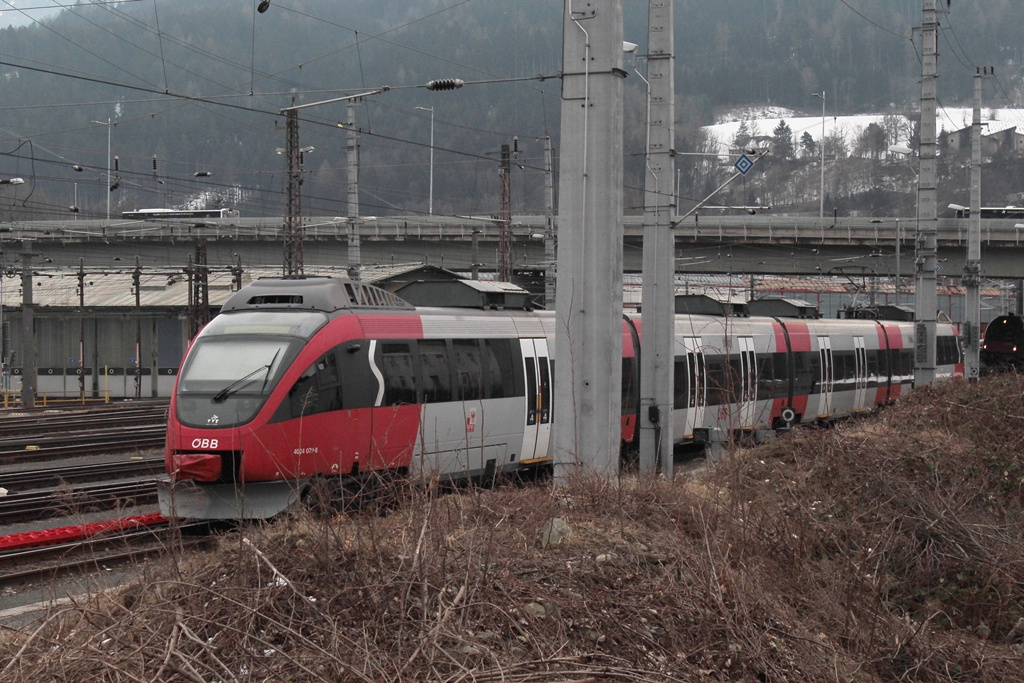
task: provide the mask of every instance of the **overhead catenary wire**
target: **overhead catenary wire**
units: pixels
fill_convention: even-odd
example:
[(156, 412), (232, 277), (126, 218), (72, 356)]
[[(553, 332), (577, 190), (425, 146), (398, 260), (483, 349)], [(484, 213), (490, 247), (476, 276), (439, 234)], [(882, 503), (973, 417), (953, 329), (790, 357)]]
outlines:
[[(116, 14), (130, 21), (135, 25), (146, 30), (154, 33), (162, 44), (165, 39), (170, 39), (174, 41), (179, 45), (200, 52), (189, 42), (174, 39), (160, 30), (159, 26), (154, 28), (136, 20), (128, 15), (116, 10), (110, 10), (112, 14)], [(136, 88), (141, 87), (136, 84), (117, 83), (105, 78), (97, 77), (79, 73), (74, 75), (79, 78), (118, 87), (123, 87), (128, 86)], [(60, 68), (38, 66), (26, 63), (12, 63), (10, 64), (16, 68), (35, 69), (42, 73), (49, 73), (58, 74), (62, 72)], [(214, 96), (195, 97), (191, 97), (182, 93), (172, 94), (170, 100), (180, 104), (183, 98), (190, 102), (197, 103), (204, 101), (211, 101)], [(165, 82), (162, 90), (157, 86), (150, 84), (150, 87), (142, 87), (141, 90), (156, 93), (168, 93), (169, 89), (167, 78), (165, 74)], [(250, 90), (255, 90), (252, 86), (254, 83), (254, 58), (252, 55), (249, 66), (249, 79)], [(466, 3), (460, 2), (445, 8), (442, 8), (427, 15), (424, 19), (452, 9)], [(416, 19), (388, 30), (381, 33), (387, 33), (412, 24), (421, 19)], [(166, 74), (167, 61), (163, 57), (161, 49), (161, 55), (153, 55), (159, 58)], [(231, 63), (218, 56), (203, 52), (210, 58), (214, 58), (226, 64)], [(241, 107), (240, 109), (248, 111), (258, 111), (258, 108), (248, 107)], [(394, 41), (386, 41), (390, 44), (402, 47), (401, 44)], [(233, 96), (237, 96), (236, 93), (224, 94), (222, 90), (222, 96), (226, 97)], [(489, 82), (499, 82), (506, 79), (490, 79)], [(137, 49), (143, 49), (135, 43), (130, 43)], [(100, 57), (87, 50), (85, 53)], [(275, 75), (270, 75), (267, 77), (280, 77), (280, 74)], [(205, 74), (194, 74), (200, 77), (205, 77)], [(464, 65), (468, 68), (475, 68), (471, 65)], [(454, 63), (458, 63), (453, 60), (445, 60)], [(241, 65), (236, 65), (232, 64), (232, 66), (241, 67)], [(429, 54), (422, 51), (418, 51), (423, 54)], [(78, 8), (69, 8), (70, 11)], [(73, 75), (65, 72), (63, 72), (67, 75)], [(534, 79), (522, 79), (525, 81)], [(143, 50), (152, 55), (153, 53)], [(75, 46), (81, 48), (80, 44)], [(223, 88), (228, 87), (221, 84)], [(358, 36), (358, 32), (353, 33)]]

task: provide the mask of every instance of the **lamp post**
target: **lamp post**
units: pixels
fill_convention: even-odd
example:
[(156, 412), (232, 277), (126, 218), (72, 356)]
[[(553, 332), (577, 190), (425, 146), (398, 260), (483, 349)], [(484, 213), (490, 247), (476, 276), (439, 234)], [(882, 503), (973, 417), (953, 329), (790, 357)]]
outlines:
[[(111, 177), (111, 127), (117, 123), (112, 123), (109, 117), (106, 122), (92, 120), (91, 123), (107, 126), (108, 135), (107, 156), (107, 184), (108, 188), (112, 188)], [(108, 189), (106, 207), (106, 217), (109, 222), (110, 216), (110, 194), (111, 190)]]
[(826, 94), (824, 90), (820, 93), (812, 93), (812, 95), (821, 99), (822, 103), (822, 129), (820, 147), (820, 170), (819, 217), (823, 224), (824, 214), (823, 210), (824, 204), (824, 156), (825, 134), (825, 116)]
[[(0, 262), (0, 388), (6, 392), (7, 388), (7, 383), (6, 350), (4, 342), (6, 338), (3, 332), (3, 289), (4, 269)], [(0, 185), (17, 185), (24, 184), (25, 181), (19, 177), (0, 179)], [(4, 228), (1, 232), (9, 232), (10, 228)], [(0, 250), (0, 257), (4, 256), (2, 250)]]
[(895, 305), (899, 307), (900, 299), (901, 271), (900, 257), (901, 245), (901, 238), (900, 219), (896, 217), (896, 234), (895, 257), (895, 269), (896, 273), (895, 282)]
[(430, 112), (430, 148), (429, 167), (430, 171), (429, 192), (429, 199), (428, 214), (433, 215), (433, 197), (434, 175), (434, 107), (419, 107), (418, 105), (415, 109)]
[[(896, 305), (899, 305), (901, 276), (900, 265), (901, 233), (899, 220), (897, 217), (896, 222)], [(914, 153), (913, 150), (908, 146), (900, 144), (894, 144), (887, 147), (889, 154), (898, 154), (905, 158)], [(919, 184), (920, 179), (919, 175), (908, 162), (904, 159)], [(918, 201), (918, 208), (920, 204)]]

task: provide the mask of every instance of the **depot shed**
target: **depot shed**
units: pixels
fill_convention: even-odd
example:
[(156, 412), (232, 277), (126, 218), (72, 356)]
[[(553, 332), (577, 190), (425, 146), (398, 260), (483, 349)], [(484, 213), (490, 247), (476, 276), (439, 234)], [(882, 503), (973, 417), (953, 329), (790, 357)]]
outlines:
[[(47, 397), (74, 397), (97, 398), (170, 396), (196, 320), (205, 321), (213, 317), (236, 289), (258, 277), (281, 277), (280, 269), (253, 269), (238, 273), (226, 268), (208, 273), (205, 306), (190, 305), (190, 291), (194, 293), (193, 283), (180, 270), (157, 272), (143, 268), (138, 274), (139, 290), (136, 297), (134, 269), (79, 273), (76, 269), (36, 270), (32, 278), (32, 312), (37, 394)], [(8, 391), (20, 391), (25, 364), (24, 298), (22, 279), (0, 278), (0, 325), (3, 331), (3, 352), (0, 361), (0, 387)], [(392, 290), (416, 279), (457, 279), (458, 275), (430, 266), (412, 264), (363, 269), (362, 280)], [(326, 270), (307, 274), (345, 277), (344, 269)]]

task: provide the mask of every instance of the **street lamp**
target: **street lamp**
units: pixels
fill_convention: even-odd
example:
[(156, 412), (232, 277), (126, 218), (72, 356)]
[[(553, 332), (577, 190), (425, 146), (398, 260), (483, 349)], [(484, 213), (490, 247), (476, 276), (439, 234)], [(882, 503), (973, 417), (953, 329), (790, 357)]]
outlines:
[(819, 200), (820, 204), (819, 211), (819, 217), (823, 224), (824, 215), (823, 211), (824, 201), (824, 158), (825, 136), (825, 116), (826, 94), (824, 90), (820, 93), (812, 93), (812, 95), (821, 99), (822, 103), (822, 129), (820, 147), (820, 195)]
[(433, 215), (434, 173), (434, 107), (421, 107), (417, 106), (415, 109), (430, 112), (430, 158), (429, 164), (430, 172), (429, 197), (428, 215)]
[[(105, 122), (93, 120), (91, 123), (107, 126), (108, 135), (107, 156), (107, 186), (113, 190), (114, 186), (111, 181), (111, 128), (117, 123), (112, 123), (110, 119)], [(106, 217), (109, 222), (110, 216), (110, 191), (107, 194)]]

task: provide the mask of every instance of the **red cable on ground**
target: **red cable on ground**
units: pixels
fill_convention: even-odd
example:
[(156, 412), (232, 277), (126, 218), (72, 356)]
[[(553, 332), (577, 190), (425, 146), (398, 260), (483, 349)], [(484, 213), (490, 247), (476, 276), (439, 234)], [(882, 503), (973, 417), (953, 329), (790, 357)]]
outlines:
[(165, 523), (168, 519), (160, 513), (146, 514), (110, 520), (36, 531), (19, 533), (0, 536), (0, 552), (85, 540), (109, 532), (117, 532)]

